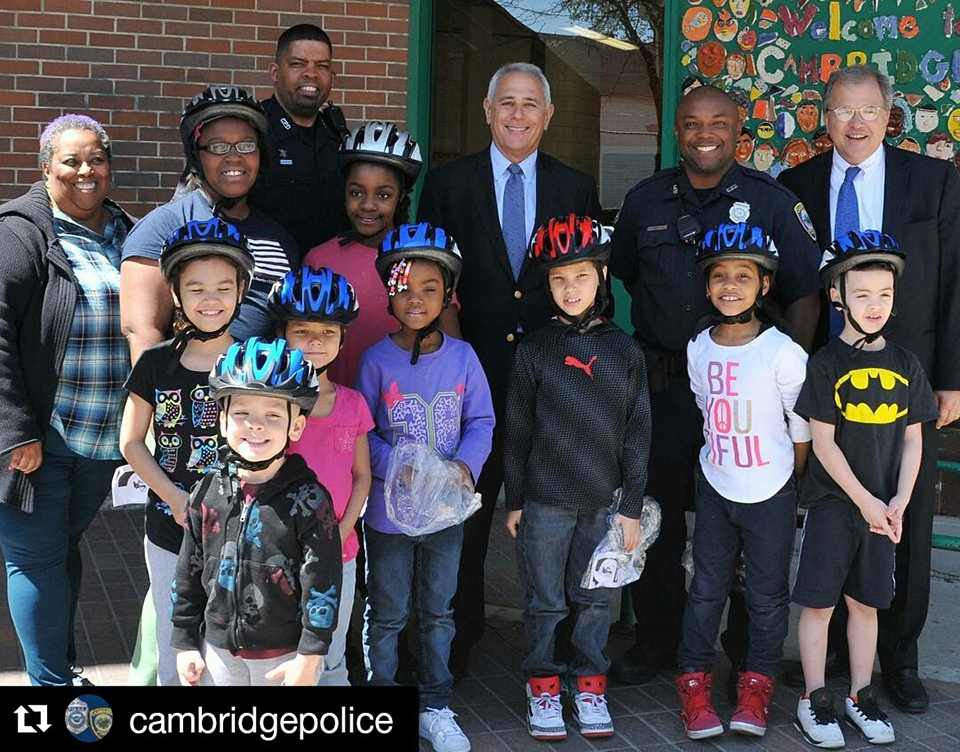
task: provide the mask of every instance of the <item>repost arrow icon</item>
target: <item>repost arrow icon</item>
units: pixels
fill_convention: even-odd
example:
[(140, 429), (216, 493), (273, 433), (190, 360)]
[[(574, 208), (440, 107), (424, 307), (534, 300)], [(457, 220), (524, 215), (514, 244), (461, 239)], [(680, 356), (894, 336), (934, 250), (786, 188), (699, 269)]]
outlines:
[(47, 720), (47, 705), (29, 705), (30, 709), (40, 714), (40, 721), (37, 725), (41, 732), (44, 732), (52, 726)]
[(24, 721), (29, 711), (21, 705), (14, 713), (18, 718), (18, 733), (36, 733), (36, 729), (31, 726), (27, 726)]

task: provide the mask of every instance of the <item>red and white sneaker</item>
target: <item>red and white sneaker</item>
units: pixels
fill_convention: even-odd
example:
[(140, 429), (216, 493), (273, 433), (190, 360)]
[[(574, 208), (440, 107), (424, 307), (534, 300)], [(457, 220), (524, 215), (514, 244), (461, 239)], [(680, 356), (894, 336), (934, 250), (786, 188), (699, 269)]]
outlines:
[(675, 680), (681, 703), (680, 718), (684, 725), (688, 738), (696, 740), (717, 736), (723, 733), (724, 728), (713, 706), (710, 694), (712, 682), (712, 674), (704, 672), (696, 672), (679, 675)]
[(577, 691), (573, 699), (572, 708), (574, 717), (579, 725), (581, 734), (588, 738), (600, 738), (612, 736), (614, 732), (614, 728), (605, 697), (606, 677), (602, 675), (577, 677)]
[(731, 719), (730, 729), (741, 733), (759, 737), (764, 735), (767, 729), (767, 722), (768, 710), (775, 688), (775, 681), (767, 676), (752, 671), (740, 672), (737, 687), (738, 699), (736, 709)]
[(567, 735), (563, 719), (560, 695), (560, 679), (557, 675), (549, 677), (538, 677), (529, 679), (526, 686), (527, 702), (527, 714), (528, 732), (534, 738), (540, 740), (558, 740), (565, 739)]

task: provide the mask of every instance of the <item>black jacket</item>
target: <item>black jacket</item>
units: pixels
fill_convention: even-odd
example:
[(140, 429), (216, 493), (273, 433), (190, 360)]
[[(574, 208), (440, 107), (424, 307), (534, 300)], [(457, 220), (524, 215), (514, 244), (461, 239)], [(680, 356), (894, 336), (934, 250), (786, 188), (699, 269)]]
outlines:
[[(545, 325), (554, 313), (542, 284), (541, 274), (526, 261), (517, 282), (514, 278), (502, 235), (497, 207), (490, 153), (488, 148), (431, 171), (426, 175), (417, 218), (440, 226), (455, 238), (463, 258), (463, 270), (456, 293), (460, 304), (460, 324), (464, 339), (474, 347), (488, 378), (498, 419), (502, 417), (510, 368), (512, 364), (518, 329), (528, 333)], [(540, 152), (537, 158), (537, 191), (535, 228), (559, 214), (572, 213), (597, 217), (600, 208), (596, 185), (592, 177)]]
[[(960, 178), (952, 162), (930, 158), (885, 145), (885, 177), (882, 228), (873, 228), (892, 234), (906, 254), (905, 272), (896, 289), (896, 315), (888, 324), (889, 338), (913, 352), (919, 359), (935, 390), (960, 390), (960, 204)], [(778, 180), (798, 196), (809, 212), (822, 248), (832, 242), (829, 195), (832, 154), (831, 150), (781, 173)]]
[[(35, 475), (7, 470), (9, 452), (18, 447), (44, 438), (48, 430), (59, 379), (59, 374), (72, 326), (77, 297), (77, 283), (68, 259), (55, 234), (49, 198), (43, 181), (38, 181), (24, 195), (0, 207), (0, 502), (33, 512)], [(124, 215), (129, 227), (134, 221), (128, 215)]]
[(326, 655), (335, 630), (341, 593), (342, 562), (339, 529), (330, 496), (300, 455), (290, 454), (275, 476), (259, 488), (250, 506), (246, 505), (236, 477), (222, 472), (208, 472), (192, 494), (187, 513), (187, 528), (178, 561), (172, 598), (172, 646), (182, 649), (199, 649), (201, 637), (214, 646), (233, 651), (240, 649), (265, 650), (289, 648), (308, 655)]

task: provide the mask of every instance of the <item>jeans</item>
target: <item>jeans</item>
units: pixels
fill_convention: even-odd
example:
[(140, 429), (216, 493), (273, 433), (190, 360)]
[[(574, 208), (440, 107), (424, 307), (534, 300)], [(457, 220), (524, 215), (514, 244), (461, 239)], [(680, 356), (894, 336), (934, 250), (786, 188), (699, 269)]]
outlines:
[(58, 433), (51, 429), (43, 442), (41, 466), (34, 472), (35, 504), (32, 514), (0, 503), (0, 542), (6, 562), (8, 599), (11, 614), (24, 654), (27, 673), (32, 684), (44, 686), (71, 685), (73, 676), (70, 665), (76, 658), (74, 639), (74, 618), (79, 597), (82, 563), (79, 548), (80, 539), (109, 492), (113, 472), (123, 460), (92, 460), (72, 452)]
[[(571, 674), (575, 676), (606, 675), (610, 662), (605, 652), (610, 626), (610, 608), (616, 594), (616, 588), (583, 589), (580, 583), (596, 547), (607, 531), (609, 507), (580, 511), (528, 501), (524, 506), (517, 543), (518, 561), (521, 579), (525, 588), (524, 621), (528, 655), (520, 668), (525, 678)], [(574, 619), (570, 640), (573, 654), (569, 666), (555, 656), (555, 631), (568, 614), (568, 599), (573, 609)]]
[(384, 534), (365, 524), (366, 565), (368, 594), (363, 639), (368, 681), (373, 685), (395, 686), (398, 663), (398, 635), (407, 623), (411, 593), (415, 592), (419, 632), (420, 654), (417, 669), (421, 712), (427, 708), (441, 709), (451, 705), (453, 678), (448, 668), (449, 652), (455, 632), (451, 602), (457, 588), (457, 576), (463, 537), (463, 524), (424, 536), (412, 537), (400, 534)]
[(682, 643), (678, 652), (679, 665), (682, 672), (711, 671), (720, 621), (737, 565), (741, 542), (745, 569), (744, 595), (749, 619), (746, 670), (776, 678), (789, 623), (789, 599), (788, 578), (796, 525), (796, 490), (792, 479), (771, 498), (757, 503), (737, 503), (724, 498), (703, 478), (697, 481), (696, 525), (693, 542), (694, 575), (689, 591), (683, 618)]
[(353, 559), (343, 562), (342, 570), (341, 597), (338, 613), (338, 622), (324, 660), (325, 667), (318, 681), (318, 686), (350, 686), (345, 653), (347, 645), (347, 635), (351, 625), (356, 586), (357, 559)]
[(157, 686), (180, 686), (176, 663), (176, 649), (171, 646), (172, 631), (171, 610), (171, 583), (175, 578), (178, 555), (158, 546), (144, 537), (145, 555), (150, 582), (148, 594), (153, 603), (155, 616), (155, 627)]

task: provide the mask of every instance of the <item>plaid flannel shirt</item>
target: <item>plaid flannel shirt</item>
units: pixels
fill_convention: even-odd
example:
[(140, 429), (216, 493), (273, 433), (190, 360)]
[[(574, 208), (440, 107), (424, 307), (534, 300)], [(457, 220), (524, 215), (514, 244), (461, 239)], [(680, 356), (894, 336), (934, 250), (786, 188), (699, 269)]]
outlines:
[(112, 215), (106, 223), (103, 236), (76, 222), (57, 209), (53, 208), (53, 227), (77, 279), (77, 302), (70, 335), (60, 372), (51, 425), (63, 438), (72, 451), (84, 457), (101, 460), (122, 458), (119, 449), (119, 426), (126, 394), (123, 386), (129, 370), (129, 349), (121, 330), (119, 300), (121, 249), (127, 230), (120, 209), (104, 204)]

